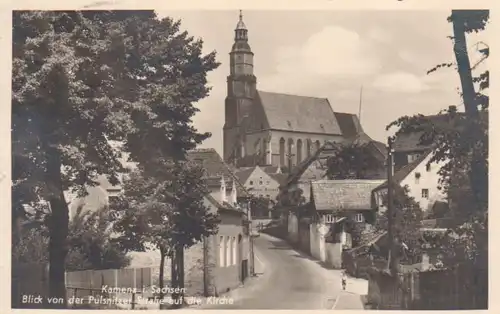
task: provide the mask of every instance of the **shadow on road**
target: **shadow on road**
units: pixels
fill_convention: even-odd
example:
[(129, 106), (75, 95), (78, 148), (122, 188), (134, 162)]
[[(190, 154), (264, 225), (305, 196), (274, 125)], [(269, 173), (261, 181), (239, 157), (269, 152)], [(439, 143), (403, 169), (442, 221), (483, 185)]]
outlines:
[(299, 252), (296, 253), (298, 254), (294, 254), (293, 257), (305, 259), (307, 259), (314, 262), (319, 265), (323, 268), (329, 270), (333, 270), (335, 269), (324, 262), (320, 261), (317, 260), (312, 257), (308, 256), (303, 253)]

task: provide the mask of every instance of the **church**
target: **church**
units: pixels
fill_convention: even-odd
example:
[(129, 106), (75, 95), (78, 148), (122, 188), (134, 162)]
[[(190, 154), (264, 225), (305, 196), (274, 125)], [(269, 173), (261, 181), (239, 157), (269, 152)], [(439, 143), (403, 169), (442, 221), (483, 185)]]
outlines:
[(223, 160), (236, 167), (269, 166), (275, 166), (289, 170), (316, 152), (326, 141), (339, 143), (345, 140), (353, 138), (363, 132), (357, 116), (354, 114), (334, 112), (327, 98), (310, 97), (263, 91), (257, 89), (257, 79), (254, 73), (254, 55), (249, 44), (248, 31), (243, 21), (241, 10), (239, 20), (236, 27), (234, 41), (230, 54), (230, 72), (227, 78), (227, 96), (225, 100), (225, 123), (223, 129)]

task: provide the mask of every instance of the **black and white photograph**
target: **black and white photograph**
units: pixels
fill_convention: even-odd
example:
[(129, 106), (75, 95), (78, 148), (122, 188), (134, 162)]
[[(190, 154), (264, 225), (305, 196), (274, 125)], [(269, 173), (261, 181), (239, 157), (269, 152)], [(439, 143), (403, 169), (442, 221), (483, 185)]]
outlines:
[(437, 10), (267, 10), (263, 9), (169, 10), (12, 10), (11, 135), (11, 309), (182, 310), (488, 310), (488, 273), (489, 86), (490, 10), (455, 8)]

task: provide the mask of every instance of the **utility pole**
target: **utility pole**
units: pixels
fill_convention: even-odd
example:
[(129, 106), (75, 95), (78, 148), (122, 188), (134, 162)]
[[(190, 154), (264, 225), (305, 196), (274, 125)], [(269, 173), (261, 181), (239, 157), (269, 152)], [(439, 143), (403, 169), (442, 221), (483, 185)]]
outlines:
[(254, 254), (254, 246), (253, 231), (252, 233), (253, 227), (252, 220), (251, 207), (252, 205), (250, 199), (247, 204), (247, 210), (248, 228), (249, 232), (250, 250), (250, 274), (251, 276), (255, 276), (255, 269), (254, 265), (255, 261)]
[(394, 197), (393, 188), (393, 167), (394, 163), (393, 156), (393, 138), (388, 136), (388, 148), (387, 171), (387, 197), (388, 229), (389, 251), (389, 268), (392, 274), (396, 275), (398, 271), (398, 261), (396, 257), (397, 252), (397, 248), (395, 246), (394, 221), (394, 217), (395, 213), (394, 210), (393, 195)]

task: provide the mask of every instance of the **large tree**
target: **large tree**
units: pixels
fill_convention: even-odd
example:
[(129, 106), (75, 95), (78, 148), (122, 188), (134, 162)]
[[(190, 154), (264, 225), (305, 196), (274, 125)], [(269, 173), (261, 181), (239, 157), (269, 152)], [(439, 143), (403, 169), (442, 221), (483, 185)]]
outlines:
[(144, 251), (150, 248), (160, 251), (160, 289), (164, 285), (163, 274), (166, 257), (171, 258), (172, 262), (171, 275), (173, 287), (184, 288), (184, 266), (183, 259), (184, 249), (191, 247), (205, 238), (217, 232), (219, 220), (217, 214), (209, 211), (208, 207), (204, 205), (204, 198), (208, 191), (203, 181), (203, 169), (190, 162), (177, 162), (164, 165), (163, 170), (159, 170), (156, 177), (145, 176), (141, 170), (135, 171), (123, 184), (123, 194), (114, 205), (114, 211), (119, 217), (115, 225), (115, 229), (119, 234), (118, 240), (124, 248), (133, 251)]
[(50, 213), (47, 222), (49, 232), (50, 296), (65, 298), (64, 276), (65, 268), (64, 264), (68, 249), (68, 209), (63, 191), (72, 190), (82, 196), (86, 194), (86, 187), (97, 185), (96, 179), (99, 174), (105, 174), (112, 185), (118, 183), (118, 174), (124, 170), (120, 161), (120, 152), (111, 147), (109, 140), (121, 140), (136, 161), (143, 163), (157, 156), (182, 156), (185, 150), (193, 147), (210, 134), (199, 134), (189, 123), (197, 110), (192, 103), (208, 95), (206, 74), (216, 68), (215, 53), (202, 55), (202, 41), (193, 39), (179, 29), (180, 23), (167, 18), (159, 20), (153, 11), (14, 11), (13, 16), (12, 130), (13, 172), (13, 220), (24, 215), (24, 204), (38, 205), (43, 200), (50, 204)]
[(471, 65), (468, 54), (467, 34), (480, 32), (484, 30), (489, 20), (489, 10), (453, 10), (448, 20), (453, 25), (453, 36), (450, 36), (454, 43), (455, 62), (443, 63), (429, 71), (430, 74), (439, 68), (455, 66), (461, 81), (461, 92), (464, 108), (463, 113), (458, 106), (452, 106), (440, 113), (438, 117), (429, 118), (421, 115), (403, 117), (389, 125), (399, 127), (398, 133), (421, 132), (421, 144), (433, 144), (435, 153), (430, 162), (441, 162), (445, 165), (440, 169), (441, 183), (448, 195), (455, 224), (453, 230), (455, 234), (443, 248), (443, 252), (455, 258), (449, 260), (451, 265), (461, 262), (466, 262), (478, 268), (487, 269), (488, 229), (488, 114), (489, 98), (486, 92), (489, 87), (489, 70), (478, 73), (473, 72), (489, 55), (489, 46), (483, 42), (477, 43), (478, 51), (484, 56), (475, 64)]

